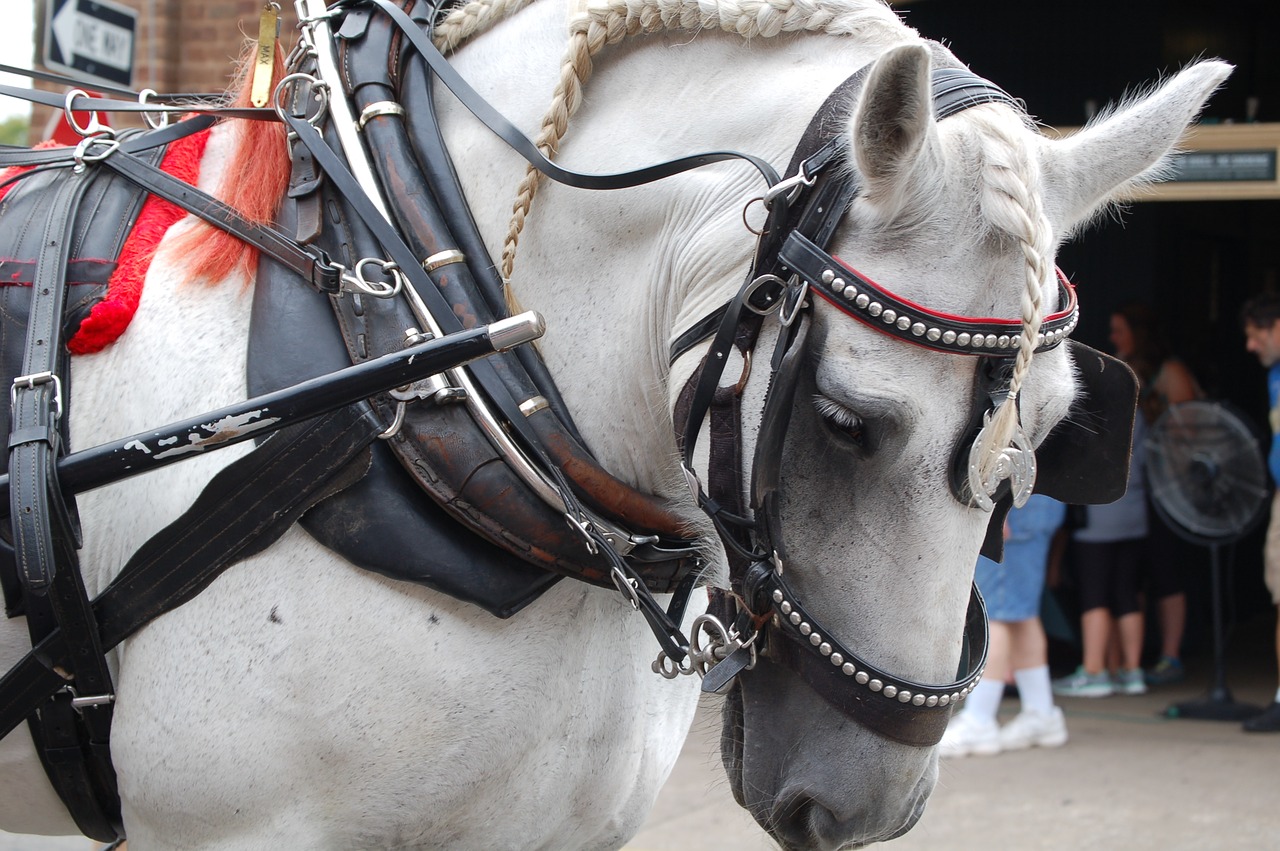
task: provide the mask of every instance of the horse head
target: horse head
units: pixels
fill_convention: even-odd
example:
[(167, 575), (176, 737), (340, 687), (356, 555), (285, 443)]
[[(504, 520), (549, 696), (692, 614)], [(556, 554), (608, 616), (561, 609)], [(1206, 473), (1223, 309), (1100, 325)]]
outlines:
[[(1071, 419), (1080, 384), (1074, 351), (1049, 335), (1049, 317), (1067, 310), (1068, 290), (1054, 273), (1055, 247), (1114, 199), (1157, 170), (1185, 127), (1231, 69), (1221, 62), (1198, 63), (1068, 139), (1048, 139), (1011, 101), (986, 102), (939, 119), (930, 82), (935, 53), (918, 43), (885, 51), (871, 66), (846, 127), (849, 167), (860, 187), (833, 240), (835, 286), (819, 286), (817, 267), (808, 292), (814, 308), (781, 455), (774, 513), (786, 549), (775, 567), (789, 587), (755, 612), (772, 619), (768, 649), (736, 681), (724, 710), (723, 759), (737, 800), (786, 848), (842, 848), (892, 838), (914, 825), (938, 776), (934, 742), (955, 700), (968, 694), (963, 670), (955, 692), (916, 684), (951, 684), (958, 678), (974, 562), (994, 517), (954, 473), (969, 464), (979, 413), (1006, 419), (1007, 432), (995, 438), (1005, 461), (1042, 444), (1061, 421)], [(928, 317), (1016, 319), (1001, 347), (1008, 370), (999, 399), (991, 395), (981, 356), (921, 344), (935, 338)], [(821, 694), (795, 656), (813, 659), (849, 681)], [(765, 381), (751, 380), (743, 399), (744, 422), (756, 422), (766, 405)], [(898, 317), (874, 300), (886, 290), (907, 306)], [(803, 634), (795, 643), (780, 635), (790, 618)], [(757, 434), (748, 433), (743, 458), (751, 464)], [(1051, 471), (1035, 487), (1053, 493)], [(842, 647), (857, 653), (858, 661), (842, 659)], [(864, 312), (844, 302), (863, 297)], [(1061, 467), (1046, 457), (1043, 470)]]

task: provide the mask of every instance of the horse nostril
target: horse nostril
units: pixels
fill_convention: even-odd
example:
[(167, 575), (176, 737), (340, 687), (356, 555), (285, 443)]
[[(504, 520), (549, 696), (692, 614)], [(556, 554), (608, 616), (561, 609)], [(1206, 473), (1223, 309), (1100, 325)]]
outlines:
[(775, 812), (772, 834), (783, 848), (812, 849), (827, 851), (843, 848), (857, 831), (852, 830), (816, 799), (805, 793), (795, 793), (780, 800)]

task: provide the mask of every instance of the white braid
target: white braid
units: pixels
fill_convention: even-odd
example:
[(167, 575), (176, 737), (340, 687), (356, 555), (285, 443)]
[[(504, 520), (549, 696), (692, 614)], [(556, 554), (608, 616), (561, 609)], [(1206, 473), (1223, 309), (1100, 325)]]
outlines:
[[(552, 102), (535, 143), (545, 156), (552, 159), (567, 129), (569, 120), (582, 102), (582, 88), (592, 71), (592, 57), (606, 45), (616, 43), (631, 35), (677, 29), (692, 31), (717, 29), (747, 38), (775, 36), (787, 32), (821, 32), (840, 35), (858, 34), (892, 43), (915, 36), (890, 8), (875, 0), (701, 0), (590, 0), (586, 9), (570, 20), (570, 39)], [(540, 181), (540, 173), (530, 166), (519, 186), (500, 267), (503, 280), (510, 282), (518, 240)]]
[(432, 33), (434, 45), (443, 53), (447, 54), (457, 49), (468, 39), (476, 34), (484, 31), (498, 22), (515, 14), (531, 4), (534, 0), (474, 0), (451, 11), (444, 19), (437, 24)]
[(979, 449), (982, 466), (979, 472), (984, 481), (1019, 428), (1017, 397), (1030, 368), (1043, 318), (1043, 291), (1053, 273), (1051, 261), (1051, 228), (1042, 208), (1038, 173), (1031, 167), (1014, 126), (1003, 110), (974, 108), (969, 116), (982, 126), (984, 170), (983, 191), (980, 202), (985, 218), (999, 231), (1017, 240), (1024, 258), (1024, 285), (1021, 300), (1022, 329), (1007, 399), (997, 408), (990, 425), (983, 433), (984, 444)]

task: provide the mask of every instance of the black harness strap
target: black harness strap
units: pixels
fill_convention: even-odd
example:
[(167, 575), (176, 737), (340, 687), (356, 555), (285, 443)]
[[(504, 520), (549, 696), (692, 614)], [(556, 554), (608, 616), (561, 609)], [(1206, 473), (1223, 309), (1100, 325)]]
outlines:
[[(362, 453), (385, 427), (363, 401), (273, 434), (260, 447), (217, 473), (186, 513), (150, 539), (131, 559), (118, 576), (92, 603), (104, 650), (109, 650), (156, 617), (194, 598), (229, 566), (270, 546), (310, 507), (361, 478), (368, 463)], [(76, 651), (74, 639), (61, 629), (53, 629), (0, 682), (0, 738), (22, 722), (34, 705), (66, 684), (58, 672)]]
[[(88, 837), (113, 842), (121, 826), (109, 750), (112, 684), (77, 561), (78, 528), (57, 480), (56, 461), (62, 447), (63, 384), (68, 372), (61, 330), (67, 265), (76, 210), (90, 183), (89, 174), (77, 173), (60, 182), (49, 205), (37, 256), (23, 362), (23, 375), (15, 379), (11, 392), (11, 433), (9, 438), (10, 512), (15, 557), (26, 603), (28, 628), (34, 645), (56, 629), (66, 635), (73, 650), (58, 666), (77, 694), (65, 693), (39, 707), (31, 722), (32, 736), (52, 784), (79, 827)], [(86, 745), (82, 750), (78, 728), (82, 723)]]

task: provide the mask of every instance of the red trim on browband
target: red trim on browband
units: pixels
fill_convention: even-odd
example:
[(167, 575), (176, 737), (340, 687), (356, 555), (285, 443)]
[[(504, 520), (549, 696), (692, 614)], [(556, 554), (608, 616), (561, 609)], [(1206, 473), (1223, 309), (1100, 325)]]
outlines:
[[(832, 255), (832, 258), (863, 284), (871, 287), (883, 294), (899, 301), (926, 316), (936, 318), (943, 322), (975, 323), (992, 324), (1019, 328), (1022, 324), (1020, 319), (986, 318), (969, 317), (936, 311), (918, 304), (881, 286), (869, 277), (860, 272), (838, 256)], [(1055, 273), (1068, 292), (1068, 302), (1065, 308), (1045, 317), (1041, 322), (1048, 322), (1066, 317), (1075, 311), (1077, 304), (1076, 290), (1059, 267), (1055, 267)], [(838, 306), (838, 302), (828, 298), (831, 303)]]

